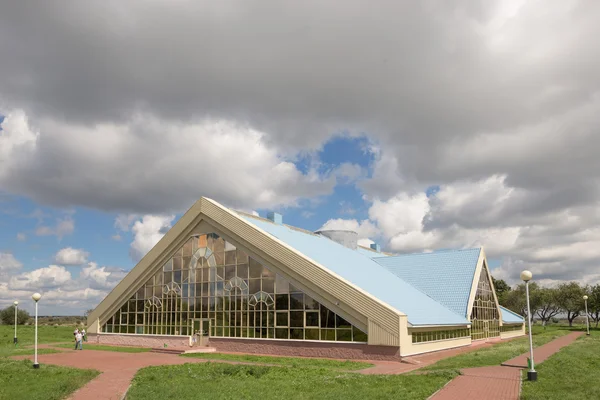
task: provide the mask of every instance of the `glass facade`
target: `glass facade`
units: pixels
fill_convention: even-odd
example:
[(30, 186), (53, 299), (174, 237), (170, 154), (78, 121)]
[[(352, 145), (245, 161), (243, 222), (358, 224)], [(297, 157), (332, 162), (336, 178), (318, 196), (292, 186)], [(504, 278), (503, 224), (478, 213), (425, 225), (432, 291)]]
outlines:
[(466, 329), (445, 330), (437, 331), (415, 332), (412, 333), (412, 343), (417, 343), (430, 342), (442, 340), (461, 338), (467, 337), (471, 336), (470, 329), (464, 328)]
[(102, 327), (102, 332), (116, 333), (175, 335), (191, 335), (194, 320), (210, 320), (210, 337), (225, 337), (283, 339), (367, 342), (367, 334), (363, 332), (294, 286), (280, 275), (270, 270), (215, 234), (206, 234), (190, 238), (163, 267), (137, 291)]
[(499, 312), (494, 299), (493, 289), (490, 283), (487, 272), (487, 266), (484, 264), (481, 272), (471, 315), (471, 332), (473, 340), (484, 339), (491, 337), (500, 337)]
[(523, 326), (522, 324), (517, 324), (519, 325), (503, 325), (501, 329), (502, 332), (505, 332), (518, 331), (522, 330)]

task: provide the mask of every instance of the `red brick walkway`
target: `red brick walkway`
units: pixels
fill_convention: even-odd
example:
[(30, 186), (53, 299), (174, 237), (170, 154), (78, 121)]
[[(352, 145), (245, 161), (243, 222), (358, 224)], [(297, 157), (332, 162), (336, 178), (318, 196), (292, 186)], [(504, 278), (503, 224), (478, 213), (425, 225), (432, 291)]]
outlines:
[[(59, 353), (39, 355), (39, 361), (43, 369), (43, 364), (52, 364), (87, 369), (95, 369), (102, 373), (72, 395), (68, 400), (88, 400), (92, 399), (121, 400), (126, 392), (136, 372), (141, 368), (149, 366), (171, 365), (206, 361), (201, 359), (185, 358), (175, 355), (151, 353), (126, 353), (106, 351), (84, 350), (82, 351), (60, 349), (64, 351)], [(20, 357), (21, 358), (33, 358), (30, 356)]]
[[(259, 365), (255, 363), (250, 363), (182, 357), (170, 354), (144, 353), (131, 353), (104, 351), (86, 350), (84, 345), (84, 351), (60, 348), (61, 353), (39, 355), (40, 364), (53, 364), (79, 368), (100, 370), (101, 374), (71, 396), (68, 400), (86, 400), (93, 399), (120, 400), (126, 392), (134, 376), (139, 369), (147, 366), (174, 365), (187, 363), (216, 362), (238, 364)], [(491, 346), (498, 341), (477, 342), (469, 346), (419, 355), (408, 358), (406, 362), (370, 361), (375, 366), (355, 372), (363, 374), (400, 374), (424, 367), (445, 358)], [(54, 348), (52, 344), (43, 344), (39, 348)], [(14, 358), (33, 358), (30, 356), (20, 356)]]
[[(99, 370), (101, 374), (71, 396), (69, 400), (92, 399), (121, 400), (126, 392), (134, 376), (139, 369), (149, 366), (174, 365), (188, 363), (217, 362), (256, 365), (258, 363), (250, 363), (182, 357), (172, 354), (142, 353), (130, 353), (88, 350), (84, 348), (84, 352), (61, 348), (61, 353), (39, 355), (41, 364), (52, 364), (89, 369)], [(462, 375), (456, 378), (435, 395), (434, 399), (491, 399), (490, 393), (504, 393), (505, 397), (493, 397), (493, 399), (517, 399), (520, 383), (520, 369), (503, 367), (485, 367), (462, 370)], [(442, 359), (492, 346), (500, 341), (476, 342), (469, 346), (419, 355), (407, 358), (407, 362), (370, 361), (375, 366), (357, 372), (363, 374), (400, 374), (415, 370), (434, 363)], [(562, 340), (558, 348), (568, 344)], [(33, 358), (30, 356), (22, 356), (14, 358)], [(52, 348), (52, 344), (39, 346)], [(577, 335), (581, 333), (572, 333), (566, 336)], [(452, 393), (459, 393), (458, 397)], [(512, 388), (516, 386), (516, 392)]]
[[(462, 369), (460, 375), (431, 397), (432, 400), (460, 400), (464, 399), (483, 400), (518, 400), (521, 382), (521, 368), (527, 368), (527, 358), (530, 353), (525, 353), (498, 366)], [(576, 340), (584, 332), (573, 332), (534, 349), (535, 364), (542, 362), (565, 346)]]
[[(536, 364), (543, 362), (549, 357), (561, 349), (561, 348), (570, 344), (580, 336), (583, 335), (583, 332), (572, 332), (568, 334), (536, 348), (534, 354), (534, 360)], [(507, 361), (503, 362), (501, 365), (522, 368), (528, 368), (527, 359), (530, 353), (526, 353)]]

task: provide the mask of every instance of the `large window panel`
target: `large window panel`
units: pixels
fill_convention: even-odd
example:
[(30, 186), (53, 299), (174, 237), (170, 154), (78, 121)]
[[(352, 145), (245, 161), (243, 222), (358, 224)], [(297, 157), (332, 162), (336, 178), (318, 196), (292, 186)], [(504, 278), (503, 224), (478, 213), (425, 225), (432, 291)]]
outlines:
[(487, 266), (484, 264), (481, 271), (471, 314), (471, 335), (473, 340), (485, 339), (491, 337), (500, 337), (499, 314), (498, 309), (495, 302), (493, 290), (487, 272)]
[(193, 319), (211, 319), (211, 336), (262, 339), (317, 340), (367, 342), (367, 335), (271, 270), (217, 235), (211, 233), (190, 238), (127, 302), (110, 318), (102, 325), (102, 332), (117, 333), (176, 335), (188, 335), (192, 331)]

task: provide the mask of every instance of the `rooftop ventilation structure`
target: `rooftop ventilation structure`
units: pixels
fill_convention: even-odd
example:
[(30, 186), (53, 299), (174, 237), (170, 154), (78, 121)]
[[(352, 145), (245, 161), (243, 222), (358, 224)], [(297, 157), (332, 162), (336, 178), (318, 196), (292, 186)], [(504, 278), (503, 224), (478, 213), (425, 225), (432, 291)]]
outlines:
[(370, 246), (371, 249), (376, 251), (377, 252), (381, 252), (381, 248), (379, 244), (375, 243), (371, 243)]
[(346, 230), (323, 230), (314, 232), (319, 235), (323, 236), (340, 244), (348, 248), (355, 250), (357, 249), (358, 236), (357, 232)]
[(280, 225), (284, 224), (283, 223), (283, 218), (281, 214), (274, 212), (268, 212), (267, 215), (267, 219), (268, 219), (274, 223)]

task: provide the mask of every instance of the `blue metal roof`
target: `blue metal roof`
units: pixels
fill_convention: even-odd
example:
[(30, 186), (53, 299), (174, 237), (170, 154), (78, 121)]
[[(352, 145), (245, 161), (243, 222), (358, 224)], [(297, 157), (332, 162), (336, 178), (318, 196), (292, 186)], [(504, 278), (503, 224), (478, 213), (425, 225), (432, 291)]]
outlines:
[(385, 257), (390, 255), (387, 255), (387, 254), (373, 250), (368, 249), (360, 246), (358, 246), (357, 249), (358, 252), (370, 258)]
[(388, 257), (374, 258), (375, 261), (399, 277), (456, 313), (466, 318), (469, 297), (481, 248), (454, 250), (448, 250), (426, 253), (408, 254)]
[(522, 323), (524, 322), (524, 318), (518, 314), (504, 307), (500, 306), (500, 307), (502, 314), (502, 319), (504, 323)]
[(409, 284), (383, 267), (362, 253), (343, 246), (325, 237), (297, 230), (284, 225), (280, 225), (245, 215), (240, 215), (243, 219), (293, 248), (359, 288), (407, 315), (409, 323), (416, 325), (445, 325), (470, 324), (464, 316), (457, 314)]

